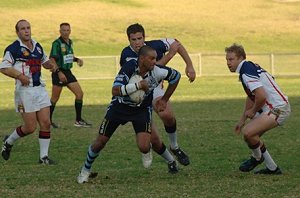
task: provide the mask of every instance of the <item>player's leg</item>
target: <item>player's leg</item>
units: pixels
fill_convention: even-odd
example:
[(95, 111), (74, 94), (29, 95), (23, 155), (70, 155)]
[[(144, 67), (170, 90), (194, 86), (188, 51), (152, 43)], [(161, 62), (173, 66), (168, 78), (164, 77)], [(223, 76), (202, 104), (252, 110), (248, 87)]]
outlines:
[[(54, 110), (55, 110), (56, 104), (60, 97), (60, 95), (62, 91), (63, 86), (65, 86), (66, 85), (61, 83), (57, 73), (53, 73), (51, 74), (52, 80), (52, 90), (51, 97), (50, 102), (51, 100), (50, 112), (50, 116), (51, 126), (54, 128), (58, 128), (58, 125), (54, 123), (52, 119)], [(63, 72), (62, 70), (61, 72)]]
[(58, 125), (54, 123), (52, 119), (54, 110), (55, 110), (56, 104), (60, 97), (61, 92), (63, 87), (61, 86), (56, 85), (52, 85), (52, 93), (50, 101), (51, 101), (50, 112), (50, 118), (51, 126), (54, 128), (58, 128)]
[(50, 118), (50, 108), (48, 107), (44, 107), (37, 112), (37, 119), (40, 127), (39, 136), (40, 155), (39, 159), (39, 163), (42, 164), (54, 165), (55, 163), (55, 161), (49, 158), (49, 149), (51, 138), (50, 133), (51, 135), (50, 128), (50, 123), (51, 125)]
[(28, 113), (21, 113), (21, 116), (23, 120), (23, 125), (19, 126), (8, 136), (8, 135), (4, 137), (3, 141), (2, 152), (2, 157), (6, 160), (8, 160), (10, 156), (10, 154), (12, 147), (16, 141), (20, 138), (22, 138), (34, 132), (36, 128), (37, 118), (36, 119), (36, 114), (35, 112), (32, 112)]
[(74, 107), (75, 105), (76, 118), (74, 126), (79, 127), (91, 127), (91, 124), (87, 122), (83, 119), (82, 118), (82, 114), (83, 100), (83, 96), (84, 94), (79, 83), (76, 81), (77, 82), (72, 82), (67, 85), (67, 86), (71, 92), (75, 95), (75, 102)]
[(174, 173), (178, 172), (175, 159), (174, 158), (160, 139), (157, 132), (152, 130), (151, 125), (152, 115), (152, 111), (150, 108), (149, 111), (144, 113), (143, 115), (138, 115), (136, 119), (137, 120), (132, 121), (133, 126), (136, 133), (137, 144), (141, 152), (145, 154), (149, 152), (151, 147), (150, 144), (150, 141), (152, 145), (152, 149), (164, 158), (168, 164), (169, 171), (170, 173)]
[(86, 159), (82, 167), (81, 168), (79, 175), (77, 178), (77, 182), (81, 184), (87, 182), (88, 182), (89, 178), (95, 177), (98, 174), (94, 173), (91, 173), (92, 164), (93, 164), (96, 159), (99, 155), (101, 151), (105, 146), (114, 132), (120, 124), (119, 120), (114, 120), (113, 117), (112, 112), (108, 110), (108, 111), (106, 115), (99, 128), (99, 134), (96, 139), (88, 148)]
[(278, 126), (278, 124), (275, 119), (275, 115), (268, 115), (264, 113), (260, 115), (251, 120), (248, 124), (246, 124), (242, 130), (243, 135), (245, 141), (252, 152), (252, 155), (249, 160), (247, 160), (241, 164), (240, 168), (239, 169), (244, 172), (247, 172), (252, 170), (258, 165), (264, 161), (265, 161), (267, 167), (273, 169), (271, 170), (276, 170), (277, 166), (273, 160), (260, 139), (261, 136), (267, 131), (277, 126)]
[[(170, 102), (168, 102), (165, 110), (163, 111), (158, 111), (155, 107), (155, 105), (153, 105), (155, 111), (163, 122), (164, 124), (165, 130), (167, 133), (169, 137), (170, 143), (170, 149), (180, 163), (185, 166), (190, 164), (189, 158), (187, 154), (178, 146), (177, 137), (177, 126), (176, 119), (172, 110)], [(161, 98), (161, 96), (157, 96), (153, 101), (153, 104), (155, 104), (155, 102)]]

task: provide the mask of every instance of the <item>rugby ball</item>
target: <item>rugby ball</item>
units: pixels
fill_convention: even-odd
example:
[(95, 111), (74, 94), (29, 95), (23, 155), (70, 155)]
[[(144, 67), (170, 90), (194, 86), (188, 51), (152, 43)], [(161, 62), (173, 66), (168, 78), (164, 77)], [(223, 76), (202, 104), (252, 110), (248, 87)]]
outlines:
[[(143, 101), (145, 93), (145, 91), (141, 89), (138, 90), (130, 94), (129, 96), (132, 101), (139, 104), (140, 103)], [(137, 83), (142, 80), (144, 79), (139, 75), (135, 74), (137, 75), (133, 75), (129, 80), (129, 84), (133, 83), (131, 84)]]

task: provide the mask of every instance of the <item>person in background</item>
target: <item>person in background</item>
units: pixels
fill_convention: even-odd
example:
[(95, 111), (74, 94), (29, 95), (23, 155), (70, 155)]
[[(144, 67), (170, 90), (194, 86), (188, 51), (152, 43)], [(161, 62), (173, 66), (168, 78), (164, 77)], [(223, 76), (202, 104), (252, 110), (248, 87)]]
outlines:
[(52, 88), (51, 103), (50, 112), (51, 126), (54, 128), (58, 128), (58, 124), (54, 123), (52, 119), (56, 104), (59, 99), (63, 87), (66, 86), (75, 96), (75, 103), (74, 103), (76, 115), (74, 126), (77, 127), (91, 127), (91, 124), (82, 119), (83, 95), (84, 95), (80, 85), (77, 80), (75, 76), (72, 74), (71, 69), (73, 65), (73, 62), (77, 62), (80, 67), (83, 66), (83, 60), (74, 56), (73, 46), (73, 42), (70, 38), (71, 28), (69, 23), (60, 23), (60, 37), (53, 42), (51, 51), (50, 58), (55, 61), (59, 68), (58, 72), (52, 73)]
[(227, 64), (228, 67), (231, 72), (235, 72), (239, 74), (239, 78), (247, 95), (244, 111), (235, 127), (235, 131), (238, 135), (242, 132), (245, 141), (252, 152), (252, 156), (241, 164), (239, 168), (241, 172), (248, 172), (254, 169), (258, 165), (265, 161), (266, 168), (260, 169), (253, 172), (256, 174), (282, 174), (282, 172), (278, 165), (275, 163), (267, 149), (265, 144), (262, 140), (261, 137), (272, 128), (283, 125), (287, 118), (290, 116), (291, 110), (288, 98), (281, 90), (271, 75), (257, 64), (246, 60), (246, 54), (242, 45), (234, 44), (225, 48)]

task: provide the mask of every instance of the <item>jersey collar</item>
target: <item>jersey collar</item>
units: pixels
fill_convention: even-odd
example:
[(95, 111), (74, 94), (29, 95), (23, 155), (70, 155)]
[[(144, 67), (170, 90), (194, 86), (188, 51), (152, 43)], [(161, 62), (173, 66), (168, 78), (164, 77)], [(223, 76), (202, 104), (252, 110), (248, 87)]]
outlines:
[(241, 61), (237, 68), (235, 72), (238, 73), (240, 73), (240, 70), (243, 64), (246, 60), (242, 60), (244, 61)]
[[(20, 45), (21, 46), (27, 48), (29, 50), (30, 50), (21, 40), (20, 38), (16, 39), (19, 41)], [(33, 45), (33, 50), (34, 50), (37, 43), (34, 39), (31, 39), (31, 41)]]

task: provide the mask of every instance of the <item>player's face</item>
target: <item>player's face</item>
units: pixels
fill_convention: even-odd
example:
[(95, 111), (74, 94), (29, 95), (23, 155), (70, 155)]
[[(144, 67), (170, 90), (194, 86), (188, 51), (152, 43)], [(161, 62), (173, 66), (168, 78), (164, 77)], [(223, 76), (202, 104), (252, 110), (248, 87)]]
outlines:
[(25, 21), (22, 21), (18, 23), (17, 28), (18, 26), (17, 34), (20, 39), (22, 42), (26, 42), (31, 40), (31, 28), (29, 22)]
[(129, 39), (130, 45), (137, 54), (139, 50), (144, 44), (145, 39), (142, 33), (140, 32), (136, 32), (138, 33), (131, 34), (129, 35)]
[(230, 52), (226, 53), (227, 67), (228, 65), (228, 67), (231, 72), (235, 72), (239, 64), (241, 63), (243, 59), (242, 57), (238, 58), (234, 52)]
[(147, 71), (149, 71), (153, 70), (154, 67), (156, 63), (157, 54), (155, 50), (151, 50), (151, 52), (150, 50), (144, 58), (144, 67), (145, 67)]
[(61, 26), (60, 30), (60, 34), (61, 36), (64, 40), (68, 40), (71, 32), (71, 30), (70, 26), (66, 25), (62, 25), (64, 26)]

